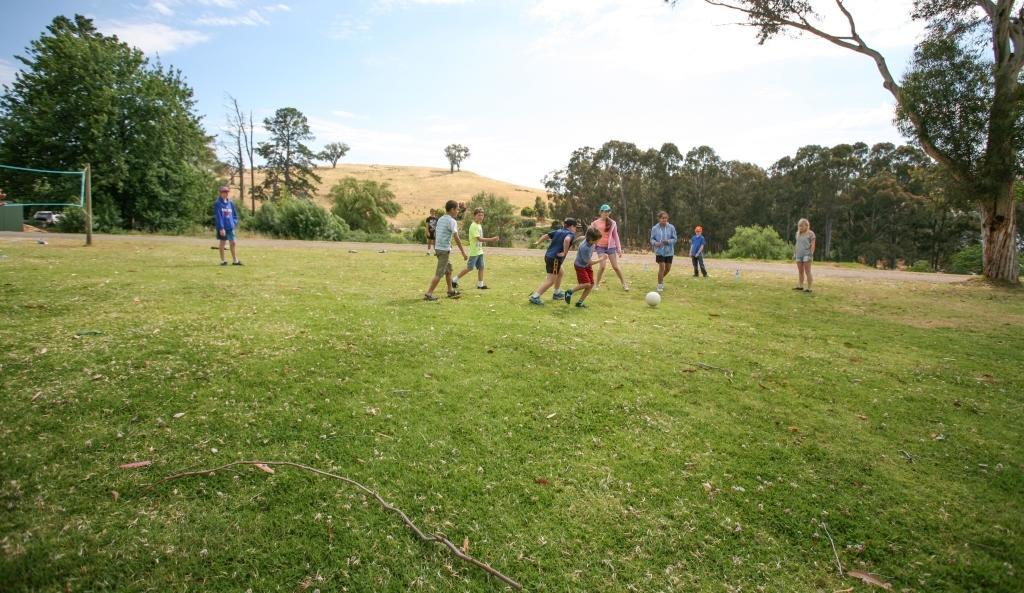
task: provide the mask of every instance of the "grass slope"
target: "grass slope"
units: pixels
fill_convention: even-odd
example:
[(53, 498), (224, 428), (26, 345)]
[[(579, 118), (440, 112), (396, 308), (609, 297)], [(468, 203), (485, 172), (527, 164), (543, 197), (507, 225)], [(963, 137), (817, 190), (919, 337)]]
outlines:
[[(492, 578), (413, 538), (395, 518), (346, 485), (282, 468), (273, 476), (248, 468), (145, 488), (164, 474), (242, 459), (293, 460), (342, 473), (373, 487), (426, 530), (439, 531), (534, 591), (867, 591), (869, 586), (837, 575), (826, 524), (845, 568), (872, 571), (901, 591), (1021, 591), (1024, 542), (1022, 409), (1024, 297), (1018, 292), (975, 286), (822, 281), (813, 297), (791, 292), (787, 281), (755, 274), (698, 281), (677, 269), (657, 310), (641, 304), (650, 271), (627, 267), (638, 288), (628, 295), (612, 287), (593, 294), (590, 309), (526, 305), (525, 297), (543, 276), (540, 258), (491, 258), (488, 291), (468, 290), (462, 301), (420, 302), (434, 260), (419, 255), (328, 252), (314, 248), (242, 249), (245, 268), (218, 268), (209, 249), (139, 242), (82, 248), (68, 243), (0, 243), (0, 291), (6, 312), (0, 328), (0, 503), (0, 582), (4, 591), (299, 591), (503, 590)], [(120, 470), (119, 463), (153, 460), (145, 470)]]
[[(396, 196), (396, 200), (402, 207), (402, 211), (393, 221), (398, 227), (413, 227), (426, 218), (429, 208), (441, 209), (447, 200), (466, 201), (479, 192), (489, 192), (506, 198), (518, 208), (533, 206), (537, 195), (546, 200), (545, 190), (518, 185), (481, 176), (469, 171), (458, 171), (450, 174), (448, 169), (429, 167), (339, 163), (337, 168), (321, 167), (315, 171), (322, 178), (316, 200), (323, 206), (330, 208), (329, 191), (336, 183), (349, 176), (359, 179), (387, 183)], [(260, 182), (259, 174), (256, 183)]]

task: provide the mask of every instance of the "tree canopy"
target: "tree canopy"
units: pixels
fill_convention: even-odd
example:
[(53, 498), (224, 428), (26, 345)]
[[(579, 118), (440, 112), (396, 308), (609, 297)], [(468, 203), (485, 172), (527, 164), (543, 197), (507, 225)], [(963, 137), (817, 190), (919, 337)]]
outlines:
[[(857, 29), (855, 16), (843, 0), (816, 3), (808, 0), (704, 0), (709, 4), (741, 13), (756, 30), (761, 44), (786, 31), (804, 32), (872, 59), (887, 91), (897, 100), (897, 127), (943, 167), (950, 182), (958, 187), (952, 192), (980, 210), (985, 274), (990, 278), (1018, 283), (1019, 277), (1015, 182), (1020, 173), (1024, 143), (1024, 98), (1019, 81), (1024, 63), (1024, 9), (1017, 0), (915, 0), (911, 17), (926, 24), (927, 34), (917, 45), (910, 67), (900, 82), (894, 78), (883, 55), (866, 41)], [(843, 17), (847, 30), (826, 32), (817, 13), (829, 6)], [(674, 5), (678, 0), (664, 0)]]
[(470, 151), (468, 147), (458, 144), (450, 144), (445, 148), (444, 153), (450, 165), (450, 172), (453, 172), (457, 169), (461, 171), (461, 163), (470, 156)]
[(276, 199), (285, 194), (298, 197), (309, 198), (313, 196), (321, 179), (315, 172), (314, 154), (305, 143), (316, 139), (309, 127), (307, 117), (296, 108), (286, 107), (277, 109), (273, 117), (264, 118), (264, 127), (271, 137), (269, 141), (259, 143), (257, 153), (265, 160), (264, 171), (265, 175), (261, 188), (262, 198)]
[[(207, 219), (209, 206), (215, 194), (214, 155), (195, 109), (193, 93), (178, 71), (149, 61), (142, 52), (97, 31), (90, 19), (78, 14), (72, 19), (59, 15), (17, 60), (24, 65), (0, 98), (0, 162), (44, 169), (81, 170), (86, 163), (91, 164), (94, 223), (100, 229), (119, 227), (146, 230), (176, 230)], [(9, 191), (15, 184), (0, 180)]]
[(870, 147), (863, 143), (800, 147), (794, 155), (783, 157), (766, 170), (754, 164), (724, 160), (709, 146), (698, 146), (682, 154), (674, 144), (666, 143), (659, 149), (643, 150), (631, 144), (613, 140), (599, 148), (584, 147), (573, 151), (565, 168), (550, 172), (544, 183), (552, 202), (554, 219), (572, 215), (586, 222), (597, 215), (600, 204), (609, 203), (625, 244), (635, 247), (646, 246), (650, 228), (656, 221), (656, 213), (664, 208), (682, 234), (702, 224), (710, 253), (723, 251), (737, 228), (761, 224), (791, 242), (799, 218), (808, 217), (819, 238), (818, 258), (894, 265), (899, 261), (927, 260), (935, 269), (947, 264), (952, 253), (977, 238), (976, 216), (959, 201), (950, 199), (943, 170), (916, 147), (881, 143)]
[(370, 233), (382, 233), (388, 230), (388, 218), (396, 216), (400, 213), (401, 209), (387, 183), (382, 184), (375, 181), (361, 181), (350, 176), (331, 187), (330, 194), (333, 205), (332, 210), (333, 214), (345, 220), (352, 230), (363, 230)]
[(346, 155), (350, 148), (348, 145), (342, 142), (332, 142), (325, 145), (323, 149), (317, 156), (318, 159), (332, 163), (332, 168), (336, 168), (337, 162)]

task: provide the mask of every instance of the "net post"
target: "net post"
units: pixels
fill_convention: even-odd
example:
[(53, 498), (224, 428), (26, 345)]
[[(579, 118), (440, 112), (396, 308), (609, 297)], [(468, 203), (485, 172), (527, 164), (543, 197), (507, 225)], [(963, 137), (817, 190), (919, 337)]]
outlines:
[(92, 246), (92, 231), (93, 227), (92, 208), (91, 183), (91, 165), (87, 163), (85, 166), (85, 207), (86, 241), (86, 246)]

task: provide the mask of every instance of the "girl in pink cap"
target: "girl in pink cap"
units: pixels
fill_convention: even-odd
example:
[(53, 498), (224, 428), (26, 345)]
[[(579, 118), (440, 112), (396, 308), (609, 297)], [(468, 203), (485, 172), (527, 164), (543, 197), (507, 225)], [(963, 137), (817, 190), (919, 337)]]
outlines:
[(622, 254), (621, 245), (616, 222), (610, 218), (611, 207), (607, 204), (603, 204), (599, 211), (600, 216), (590, 224), (601, 232), (601, 237), (597, 243), (596, 249), (599, 259), (599, 267), (595, 279), (594, 289), (599, 288), (606, 264), (606, 260), (610, 261), (611, 266), (621, 282), (624, 290), (628, 292), (630, 288), (618, 264), (618, 257)]

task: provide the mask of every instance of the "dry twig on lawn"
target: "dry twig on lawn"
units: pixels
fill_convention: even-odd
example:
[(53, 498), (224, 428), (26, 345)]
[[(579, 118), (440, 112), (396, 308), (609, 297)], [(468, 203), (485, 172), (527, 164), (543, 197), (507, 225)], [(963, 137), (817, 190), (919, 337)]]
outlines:
[(840, 576), (842, 577), (844, 573), (840, 561), (833, 539), (829, 532), (826, 522), (820, 522), (820, 524), (824, 529), (827, 536), (831, 544), (834, 553), (837, 566)]
[(522, 590), (522, 585), (513, 579), (503, 574), (482, 561), (476, 559), (464, 552), (447, 538), (439, 534), (428, 534), (421, 531), (403, 511), (387, 502), (377, 493), (361, 483), (352, 479), (299, 463), (283, 461), (235, 461), (210, 469), (181, 472), (167, 476), (149, 486), (151, 488), (168, 481), (189, 477), (207, 475), (235, 466), (244, 465), (259, 466), (286, 466), (304, 470), (345, 482), (374, 497), (383, 508), (398, 515), (408, 528), (422, 541), (442, 544), (452, 554), (460, 559), (477, 567), (502, 581), (516, 590)]
[(731, 381), (733, 375), (733, 371), (731, 369), (714, 366), (698, 361), (685, 361), (684, 359), (683, 363), (699, 368), (707, 370), (714, 370), (722, 372), (726, 374), (730, 381)]

